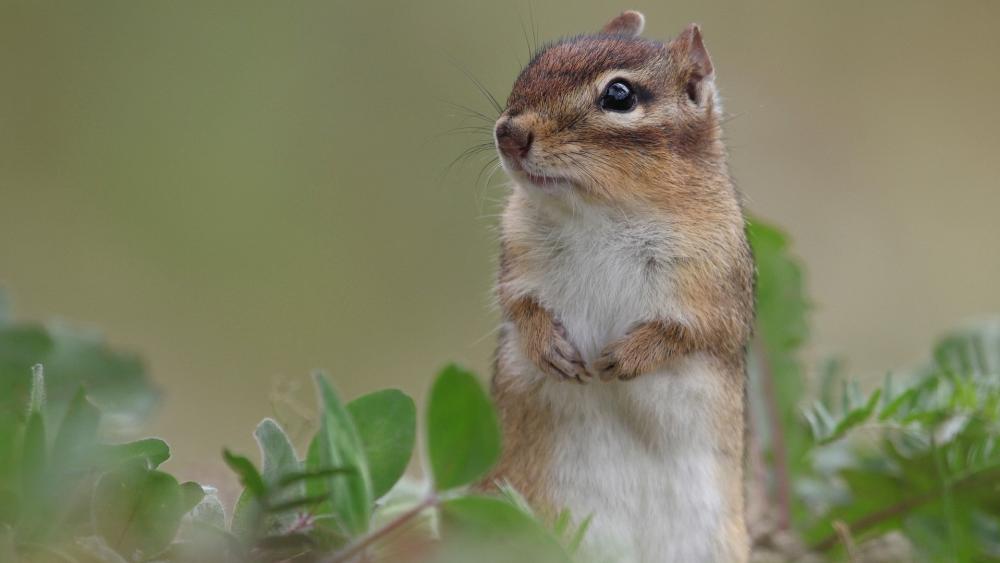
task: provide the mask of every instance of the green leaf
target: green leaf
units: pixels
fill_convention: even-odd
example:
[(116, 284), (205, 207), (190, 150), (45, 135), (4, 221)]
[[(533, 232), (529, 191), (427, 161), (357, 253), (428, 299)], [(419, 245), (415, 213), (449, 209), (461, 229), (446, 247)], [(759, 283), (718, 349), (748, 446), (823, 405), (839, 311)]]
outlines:
[(871, 416), (877, 406), (879, 397), (881, 393), (881, 389), (876, 389), (868, 398), (866, 402), (844, 414), (838, 422), (830, 435), (824, 439), (821, 443), (828, 443), (841, 438), (850, 430), (866, 422)]
[(0, 327), (0, 412), (9, 408), (23, 412), (28, 410), (32, 386), (31, 367), (37, 364), (45, 364), (46, 414), (59, 421), (80, 385), (87, 389), (88, 398), (106, 415), (106, 420), (123, 425), (131, 425), (146, 418), (153, 410), (157, 397), (141, 362), (133, 355), (120, 353), (108, 347), (100, 335), (91, 331), (72, 329), (60, 324), (41, 325), (16, 323)]
[(331, 514), (339, 531), (348, 536), (355, 536), (367, 531), (373, 503), (372, 485), (363, 447), (352, 419), (333, 387), (323, 374), (315, 374), (315, 381), (320, 398), (321, 422), (319, 430), (311, 443), (307, 457), (306, 470), (319, 471), (331, 468), (347, 468), (352, 472), (332, 476), (325, 479), (307, 481), (307, 495), (327, 494), (330, 500), (316, 508), (315, 513), (319, 515)]
[(484, 476), (498, 459), (500, 452), (500, 434), (498, 422), (492, 404), (475, 376), (454, 365), (449, 365), (440, 373), (431, 389), (427, 413), (428, 446), (431, 469), (435, 485), (438, 490), (446, 490), (468, 484)]
[(98, 446), (96, 451), (97, 467), (109, 468), (127, 461), (138, 458), (144, 459), (152, 470), (170, 458), (170, 450), (168, 444), (161, 439), (153, 438), (148, 438), (126, 443)]
[(285, 475), (299, 470), (300, 466), (296, 453), (286, 434), (275, 420), (267, 418), (260, 422), (254, 433), (255, 438), (261, 451), (262, 465), (261, 475), (263, 479), (269, 486), (275, 484)]
[(249, 489), (245, 488), (241, 493), (234, 506), (231, 524), (231, 532), (245, 544), (252, 544), (262, 531), (265, 515), (261, 500), (254, 495)]
[[(446, 547), (451, 545), (463, 550), (474, 546), (477, 560), (481, 562), (480, 555), (492, 561), (571, 562), (570, 557), (555, 538), (535, 520), (507, 502), (495, 498), (479, 496), (466, 496), (443, 502), (440, 507), (442, 534)], [(495, 559), (500, 554), (504, 559)]]
[(202, 502), (206, 495), (204, 490), (201, 485), (195, 482), (189, 481), (180, 484), (182, 502), (181, 506), (182, 514), (186, 514), (191, 511)]
[(85, 553), (95, 560), (101, 563), (128, 563), (127, 559), (123, 557), (108, 546), (104, 538), (97, 536), (89, 536), (76, 539), (77, 546)]
[(569, 542), (568, 549), (571, 554), (576, 554), (580, 547), (593, 520), (593, 514), (589, 514), (578, 526), (576, 532)]
[[(809, 334), (807, 319), (810, 306), (805, 295), (802, 268), (798, 261), (791, 253), (787, 238), (779, 229), (754, 219), (749, 222), (747, 232), (757, 265), (756, 300), (756, 327), (750, 363), (753, 389), (771, 388), (770, 400), (761, 399), (763, 392), (759, 391), (750, 398), (758, 404), (773, 405), (783, 435), (787, 473), (794, 479), (811, 471), (808, 453), (813, 444), (806, 427), (801, 422), (800, 406), (804, 397), (805, 385), (805, 372), (801, 358), (801, 349)], [(793, 518), (798, 521), (810, 519), (809, 509), (797, 495), (793, 495)], [(766, 441), (765, 446), (771, 449), (772, 445)], [(770, 380), (769, 384), (764, 382), (765, 377)]]
[(276, 485), (279, 489), (284, 489), (296, 484), (316, 479), (324, 479), (339, 475), (354, 473), (354, 470), (349, 468), (326, 468), (313, 471), (303, 471), (287, 473), (281, 476)]
[(224, 462), (239, 476), (241, 484), (257, 497), (262, 498), (266, 495), (267, 488), (261, 475), (251, 461), (245, 457), (232, 453), (228, 449), (224, 449), (223, 454)]
[(94, 453), (101, 414), (99, 410), (87, 400), (84, 388), (79, 388), (71, 401), (54, 440), (52, 455), (59, 458), (61, 467), (75, 469), (84, 462)]
[(147, 556), (155, 554), (167, 547), (176, 534), (183, 515), (187, 512), (190, 499), (185, 500), (185, 492), (174, 477), (160, 471), (148, 469), (143, 462), (137, 460), (102, 476), (94, 490), (93, 511), (95, 528), (114, 550), (130, 559), (138, 552)]
[(44, 367), (40, 364), (36, 364), (31, 368), (32, 376), (32, 382), (29, 400), (29, 413), (41, 413), (45, 403), (45, 394)]
[(274, 505), (282, 505), (305, 494), (305, 488), (302, 483), (278, 487), (286, 476), (299, 472), (301, 466), (296, 453), (286, 434), (276, 421), (266, 418), (259, 423), (254, 433), (260, 452), (262, 462), (261, 479), (266, 489), (266, 496), (256, 495), (249, 489), (242, 494), (237, 502), (233, 520), (233, 530), (246, 541), (250, 541), (262, 533), (282, 534), (295, 520), (295, 514), (279, 514)]
[(45, 483), (45, 474), (47, 463), (46, 440), (45, 424), (41, 412), (33, 411), (29, 417), (24, 433), (21, 456), (21, 473), (24, 498), (28, 499), (25, 504), (35, 502), (44, 489)]
[(376, 499), (381, 497), (389, 491), (404, 474), (413, 452), (416, 433), (416, 409), (413, 400), (403, 392), (392, 389), (387, 389), (368, 394), (354, 400), (346, 406), (353, 420), (365, 452), (372, 480), (372, 496)]
[(226, 514), (225, 509), (218, 497), (216, 490), (208, 486), (204, 491), (204, 496), (200, 502), (191, 510), (191, 518), (193, 522), (200, 524), (212, 526), (220, 530), (224, 530), (226, 525)]
[(4, 291), (0, 290), (0, 327), (9, 324), (11, 317), (11, 310), (8, 298)]
[(11, 491), (7, 490), (0, 490), (0, 531), (6, 526), (12, 526), (18, 521), (19, 515), (19, 499), (18, 495)]

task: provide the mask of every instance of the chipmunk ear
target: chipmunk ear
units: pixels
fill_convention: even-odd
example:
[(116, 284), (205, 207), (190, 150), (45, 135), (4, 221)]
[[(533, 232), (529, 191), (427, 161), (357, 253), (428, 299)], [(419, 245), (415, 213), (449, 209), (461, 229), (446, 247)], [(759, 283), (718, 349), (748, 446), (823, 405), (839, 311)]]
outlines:
[(680, 35), (672, 40), (669, 45), (669, 49), (675, 62), (681, 65), (682, 70), (686, 75), (687, 80), (685, 90), (690, 100), (695, 103), (700, 105), (707, 99), (714, 82), (714, 69), (711, 59), (703, 41), (699, 25), (692, 23), (687, 26)]
[(629, 10), (623, 12), (618, 16), (610, 21), (602, 28), (601, 33), (612, 35), (620, 35), (632, 37), (639, 36), (643, 31), (645, 18), (640, 12)]

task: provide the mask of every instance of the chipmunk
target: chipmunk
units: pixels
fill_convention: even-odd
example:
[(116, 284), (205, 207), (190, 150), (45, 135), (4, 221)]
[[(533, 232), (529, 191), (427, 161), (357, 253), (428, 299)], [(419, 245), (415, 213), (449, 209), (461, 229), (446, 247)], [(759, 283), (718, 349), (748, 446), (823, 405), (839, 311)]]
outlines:
[(490, 480), (509, 482), (545, 514), (565, 508), (578, 520), (592, 514), (588, 545), (609, 547), (613, 561), (737, 563), (749, 559), (749, 544), (744, 515), (745, 349), (752, 329), (755, 266), (746, 236), (740, 198), (729, 176), (720, 128), (722, 111), (714, 82), (714, 69), (697, 24), (667, 43), (641, 38), (644, 16), (627, 10), (597, 33), (561, 40), (542, 49), (520, 73), (494, 130), (496, 148), (513, 185), (501, 222), (501, 253), (497, 294), (503, 320), (491, 389), (503, 427), (504, 451)]

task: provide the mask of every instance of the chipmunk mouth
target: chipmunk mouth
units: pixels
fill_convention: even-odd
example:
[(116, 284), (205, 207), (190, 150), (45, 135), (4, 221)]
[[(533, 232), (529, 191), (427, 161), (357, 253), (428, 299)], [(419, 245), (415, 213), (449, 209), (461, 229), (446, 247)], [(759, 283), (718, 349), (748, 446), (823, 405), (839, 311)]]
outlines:
[(522, 170), (518, 172), (530, 183), (543, 188), (555, 188), (563, 186), (568, 186), (573, 185), (571, 181), (565, 177), (548, 175), (542, 175), (534, 174), (525, 170)]

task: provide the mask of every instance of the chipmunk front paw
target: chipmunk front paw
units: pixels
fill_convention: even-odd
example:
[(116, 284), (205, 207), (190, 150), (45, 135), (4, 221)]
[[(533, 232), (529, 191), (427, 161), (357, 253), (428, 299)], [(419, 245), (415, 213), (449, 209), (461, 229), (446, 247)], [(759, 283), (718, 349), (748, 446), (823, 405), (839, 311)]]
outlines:
[(623, 337), (609, 344), (591, 366), (591, 370), (603, 381), (616, 379), (625, 381), (633, 379), (643, 374), (653, 372), (669, 358), (674, 349), (671, 346), (667, 332), (657, 323), (645, 323), (635, 327)]
[(636, 353), (630, 347), (627, 339), (623, 339), (610, 344), (593, 363), (590, 369), (603, 381), (608, 381), (616, 379), (624, 381), (633, 379), (642, 373), (642, 367)]
[(565, 329), (561, 323), (553, 320), (551, 328), (547, 335), (535, 342), (530, 344), (529, 354), (540, 369), (545, 373), (565, 381), (573, 381), (581, 384), (589, 382), (591, 378), (580, 353), (568, 339)]

